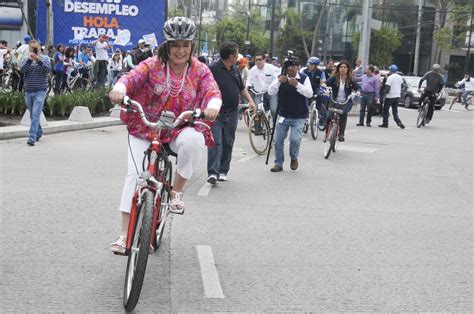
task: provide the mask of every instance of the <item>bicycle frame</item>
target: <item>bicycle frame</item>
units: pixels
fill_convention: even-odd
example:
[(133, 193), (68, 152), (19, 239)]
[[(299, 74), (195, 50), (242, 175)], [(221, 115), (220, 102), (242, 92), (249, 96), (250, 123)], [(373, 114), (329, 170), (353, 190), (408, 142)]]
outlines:
[[(146, 153), (145, 158), (148, 157), (149, 161), (147, 168), (139, 176), (137, 180), (137, 187), (132, 200), (132, 208), (131, 208), (128, 228), (125, 255), (129, 256), (132, 245), (136, 226), (139, 215), (139, 210), (142, 200), (142, 196), (146, 190), (152, 191), (154, 195), (154, 206), (152, 223), (155, 227), (159, 222), (162, 229), (163, 223), (171, 213), (166, 206), (166, 212), (159, 218), (161, 206), (161, 190), (166, 189), (170, 194), (171, 188), (171, 184), (163, 175), (163, 171), (166, 170), (166, 162), (168, 162), (168, 155), (160, 139), (163, 124), (160, 120), (154, 123), (147, 120), (142, 107), (139, 103), (125, 97), (124, 102), (129, 106), (133, 105), (137, 110), (142, 120), (152, 131), (153, 139)], [(184, 120), (186, 116), (194, 115), (199, 118), (201, 114), (200, 108), (195, 111), (183, 111), (180, 115), (173, 123), (169, 130), (173, 129), (177, 126)], [(153, 239), (156, 235), (156, 229), (152, 228), (150, 243), (152, 243)], [(119, 109), (129, 113), (134, 111), (128, 106), (128, 109), (121, 108)], [(194, 121), (193, 124), (201, 124), (207, 126), (204, 122)]]

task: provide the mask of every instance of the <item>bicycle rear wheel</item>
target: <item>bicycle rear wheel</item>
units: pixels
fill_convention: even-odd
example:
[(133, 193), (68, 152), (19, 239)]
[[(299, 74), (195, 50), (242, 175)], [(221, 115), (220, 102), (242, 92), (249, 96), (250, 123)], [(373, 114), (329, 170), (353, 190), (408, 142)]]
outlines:
[(270, 143), (270, 128), (267, 120), (264, 114), (258, 113), (260, 114), (254, 114), (251, 118), (249, 122), (248, 133), (249, 131), (249, 138), (252, 149), (259, 155), (263, 155), (268, 148)]
[(309, 121), (310, 126), (310, 130), (313, 140), (316, 140), (319, 132), (319, 129), (317, 125), (318, 123), (318, 114), (317, 110), (312, 110), (310, 117), (310, 123)]
[(419, 111), (416, 124), (417, 128), (419, 128), (424, 125), (426, 114), (426, 109), (427, 105), (426, 104), (422, 104), (419, 108), (418, 111)]
[(168, 160), (165, 165), (165, 169), (163, 174), (163, 178), (170, 186), (169, 190), (163, 187), (160, 194), (160, 208), (158, 218), (160, 222), (156, 225), (156, 229), (154, 241), (153, 246), (155, 251), (159, 249), (162, 239), (164, 231), (165, 223), (164, 219), (167, 214), (170, 200), (170, 194), (172, 178), (172, 163)]
[(128, 258), (124, 287), (123, 304), (126, 311), (132, 311), (135, 307), (139, 298), (145, 274), (149, 252), (152, 227), (154, 200), (153, 192), (147, 191), (142, 195), (142, 203), (140, 207), (132, 242), (132, 246)]

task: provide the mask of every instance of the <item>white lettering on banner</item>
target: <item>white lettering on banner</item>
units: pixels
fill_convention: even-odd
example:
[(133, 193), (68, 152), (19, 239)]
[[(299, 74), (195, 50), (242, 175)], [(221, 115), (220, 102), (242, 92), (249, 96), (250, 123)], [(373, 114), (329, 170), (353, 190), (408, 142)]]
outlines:
[[(104, 15), (110, 15), (112, 14), (124, 16), (137, 16), (139, 12), (138, 6), (132, 5), (120, 5), (120, 0), (114, 0), (115, 4), (109, 3), (84, 2), (69, 0), (65, 0), (64, 5), (64, 12), (69, 13), (99, 14)], [(106, 1), (110, 3), (110, 0)], [(103, 0), (100, 1), (103, 2)]]
[[(71, 28), (74, 33), (74, 38), (82, 37), (84, 39), (88, 39), (93, 38), (95, 39), (104, 34), (107, 34), (107, 36), (114, 39), (117, 36), (118, 32), (123, 31), (120, 29), (114, 29), (98, 28), (93, 28), (77, 27), (73, 27)], [(114, 30), (118, 31), (115, 34)]]

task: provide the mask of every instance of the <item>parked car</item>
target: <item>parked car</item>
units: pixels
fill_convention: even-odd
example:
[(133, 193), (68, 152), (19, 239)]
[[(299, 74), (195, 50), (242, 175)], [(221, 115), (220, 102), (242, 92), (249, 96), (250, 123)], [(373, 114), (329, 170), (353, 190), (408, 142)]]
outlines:
[[(418, 84), (422, 77), (412, 76), (403, 76), (404, 82), (401, 93), (400, 102), (407, 108), (414, 107), (418, 107), (419, 100), (421, 95), (418, 91)], [(445, 105), (446, 101), (447, 94), (444, 88), (441, 91), (441, 96), (435, 103), (435, 109), (441, 109)], [(422, 85), (422, 89), (427, 85), (425, 80)]]

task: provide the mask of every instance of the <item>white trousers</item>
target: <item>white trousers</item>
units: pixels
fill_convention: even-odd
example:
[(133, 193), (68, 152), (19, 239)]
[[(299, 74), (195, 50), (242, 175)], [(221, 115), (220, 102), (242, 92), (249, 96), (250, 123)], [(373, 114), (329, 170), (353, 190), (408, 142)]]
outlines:
[[(205, 150), (205, 144), (204, 135), (191, 127), (186, 127), (170, 144), (170, 149), (178, 155), (176, 172), (185, 179), (190, 179), (197, 168), (200, 161)], [(128, 169), (122, 193), (119, 211), (127, 213), (130, 213), (133, 197), (136, 187), (137, 180), (142, 170), (142, 164), (144, 156), (144, 152), (148, 149), (150, 143), (149, 141), (130, 136), (130, 146), (128, 150)]]

